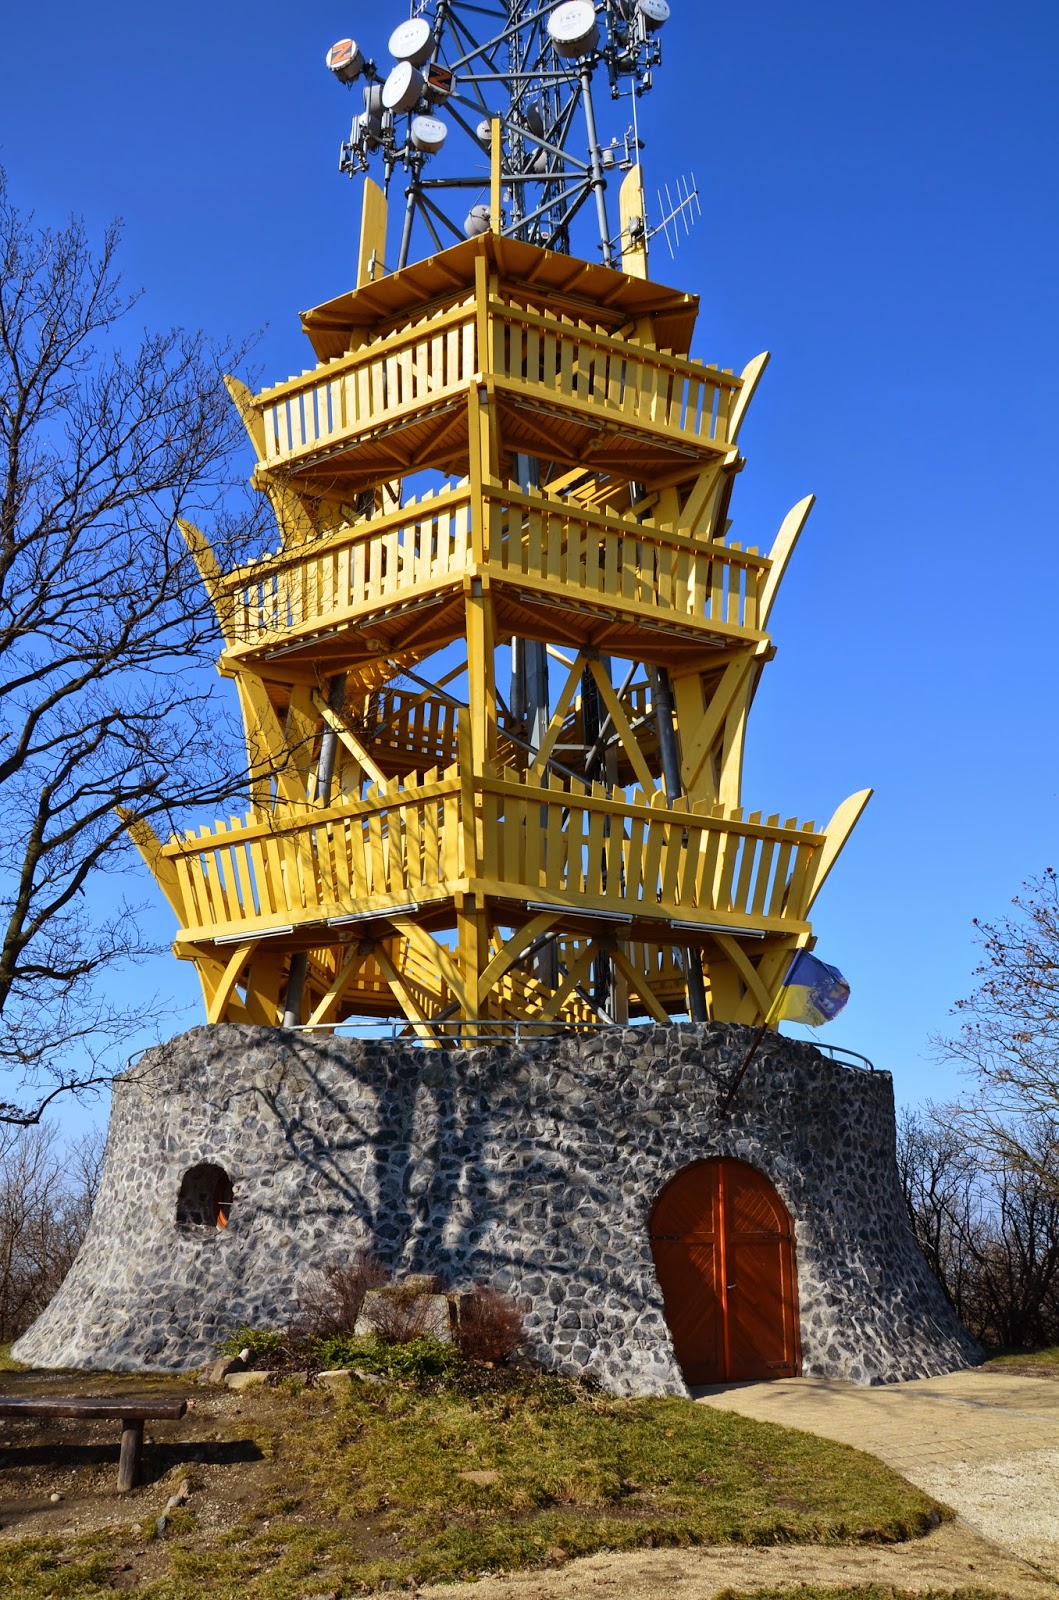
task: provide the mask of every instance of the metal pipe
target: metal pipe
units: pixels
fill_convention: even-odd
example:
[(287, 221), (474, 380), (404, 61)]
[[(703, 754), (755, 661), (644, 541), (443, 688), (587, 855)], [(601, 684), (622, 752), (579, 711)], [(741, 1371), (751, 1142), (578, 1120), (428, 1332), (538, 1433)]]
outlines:
[(592, 67), (587, 61), (581, 69), (582, 93), (588, 137), (591, 172), (591, 186), (595, 193), (598, 223), (604, 264), (613, 266), (613, 256), (605, 199), (606, 179), (604, 175), (598, 141), (591, 89)]
[[(291, 957), (284, 1006), (282, 1026), (288, 1028), (300, 1026), (308, 959), (308, 952), (297, 952)], [(338, 735), (330, 727), (325, 727), (321, 740), (314, 791), (315, 799), (324, 806), (330, 802), (338, 747)], [(337, 715), (341, 712), (345, 697), (346, 673), (333, 675), (329, 682), (327, 698), (328, 707)]]
[[(664, 784), (668, 801), (671, 806), (684, 795), (672, 692), (668, 671), (662, 667), (652, 667), (647, 669), (651, 680)], [(682, 951), (690, 1017), (693, 1022), (704, 1022), (709, 1019), (701, 956), (693, 947), (686, 947)]]

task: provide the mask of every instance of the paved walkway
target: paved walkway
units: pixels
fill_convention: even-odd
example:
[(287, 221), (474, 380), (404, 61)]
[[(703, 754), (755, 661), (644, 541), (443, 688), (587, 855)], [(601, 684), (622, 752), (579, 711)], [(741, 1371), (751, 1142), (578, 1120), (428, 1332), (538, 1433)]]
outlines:
[(824, 1436), (871, 1452), (930, 1494), (951, 1506), (972, 1529), (1053, 1579), (1059, 1580), (1059, 1379), (1004, 1375), (992, 1370), (975, 1370), (871, 1389), (822, 1379), (789, 1379), (695, 1390), (700, 1403)]

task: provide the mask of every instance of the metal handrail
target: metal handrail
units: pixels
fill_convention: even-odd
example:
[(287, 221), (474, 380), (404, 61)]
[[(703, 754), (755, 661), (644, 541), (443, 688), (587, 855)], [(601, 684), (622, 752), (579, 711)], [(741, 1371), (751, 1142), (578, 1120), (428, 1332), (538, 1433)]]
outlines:
[[(414, 1032), (413, 1024), (405, 1019), (352, 1019), (347, 1021), (301, 1024), (281, 1031), (302, 1034), (344, 1034), (421, 1046), (449, 1043), (460, 1048), (470, 1045), (506, 1042), (521, 1043), (598, 1033), (617, 1026), (612, 1023), (573, 1021), (560, 1024), (530, 1019), (434, 1019), (423, 1022), (434, 1031), (429, 1038)], [(846, 1047), (811, 1041), (814, 1048), (837, 1064), (852, 1070), (871, 1072), (876, 1070), (869, 1058)], [(126, 1071), (155, 1045), (149, 1045), (134, 1053), (126, 1061)], [(646, 1027), (652, 1025), (649, 1018), (619, 1026)]]

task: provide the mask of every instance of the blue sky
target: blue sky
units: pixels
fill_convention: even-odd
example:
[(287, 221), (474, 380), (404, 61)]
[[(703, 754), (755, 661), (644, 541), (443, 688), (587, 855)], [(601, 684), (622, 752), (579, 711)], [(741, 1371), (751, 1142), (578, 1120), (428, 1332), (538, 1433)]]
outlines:
[[(854, 997), (820, 1039), (851, 1045), (893, 1072), (899, 1101), (946, 1097), (961, 1080), (932, 1059), (929, 1042), (973, 980), (973, 918), (1002, 915), (1019, 884), (1058, 856), (1055, 698), (1057, 259), (1057, 11), (1046, 4), (895, 3), (882, 7), (758, 0), (728, 9), (674, 0), (655, 90), (639, 108), (649, 189), (693, 169), (704, 213), (674, 262), (658, 241), (651, 274), (702, 296), (695, 356), (738, 369), (763, 347), (774, 354), (740, 441), (749, 461), (733, 499), (734, 537), (766, 548), (785, 511), (810, 489), (819, 499), (772, 618), (778, 657), (768, 669), (750, 727), (746, 804), (824, 822), (844, 795), (870, 783), (877, 793), (817, 907), (818, 953), (847, 973)], [(405, 4), (212, 5), (87, 7), (60, 2), (11, 12), (0, 45), (0, 153), (17, 199), (51, 223), (76, 210), (95, 228), (124, 217), (126, 281), (144, 286), (143, 319), (240, 337), (262, 329), (256, 360), (270, 381), (311, 363), (295, 313), (352, 286), (360, 187), (337, 174), (337, 150), (355, 106), (322, 65), (328, 44), (350, 32), (380, 59)], [(164, 963), (152, 979), (183, 994), (200, 1020), (191, 971)], [(606, 135), (622, 127), (607, 108)]]

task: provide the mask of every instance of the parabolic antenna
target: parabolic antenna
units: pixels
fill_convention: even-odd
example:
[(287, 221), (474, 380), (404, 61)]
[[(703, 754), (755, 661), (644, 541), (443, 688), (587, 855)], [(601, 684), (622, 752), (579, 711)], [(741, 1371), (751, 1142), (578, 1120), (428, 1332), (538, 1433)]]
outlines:
[(590, 0), (567, 0), (552, 13), (548, 23), (548, 33), (557, 52), (564, 57), (576, 58), (592, 52), (598, 45), (600, 36), (594, 7)]
[(413, 144), (417, 150), (432, 154), (437, 153), (442, 148), (448, 131), (445, 123), (436, 117), (421, 115), (412, 118), (410, 131)]
[(418, 67), (427, 62), (435, 47), (435, 39), (429, 23), (425, 18), (414, 18), (401, 23), (392, 33), (389, 40), (389, 52), (400, 61), (407, 61)]
[(670, 18), (671, 10), (668, 0), (638, 0), (638, 9), (643, 18), (648, 31), (654, 31), (662, 26)]
[(385, 109), (396, 112), (412, 111), (422, 97), (424, 88), (424, 77), (410, 61), (400, 61), (391, 71), (386, 80), (382, 92), (382, 101)]
[(364, 65), (364, 58), (355, 40), (347, 38), (338, 41), (329, 49), (325, 58), (326, 65), (340, 82), (351, 84), (359, 77)]

